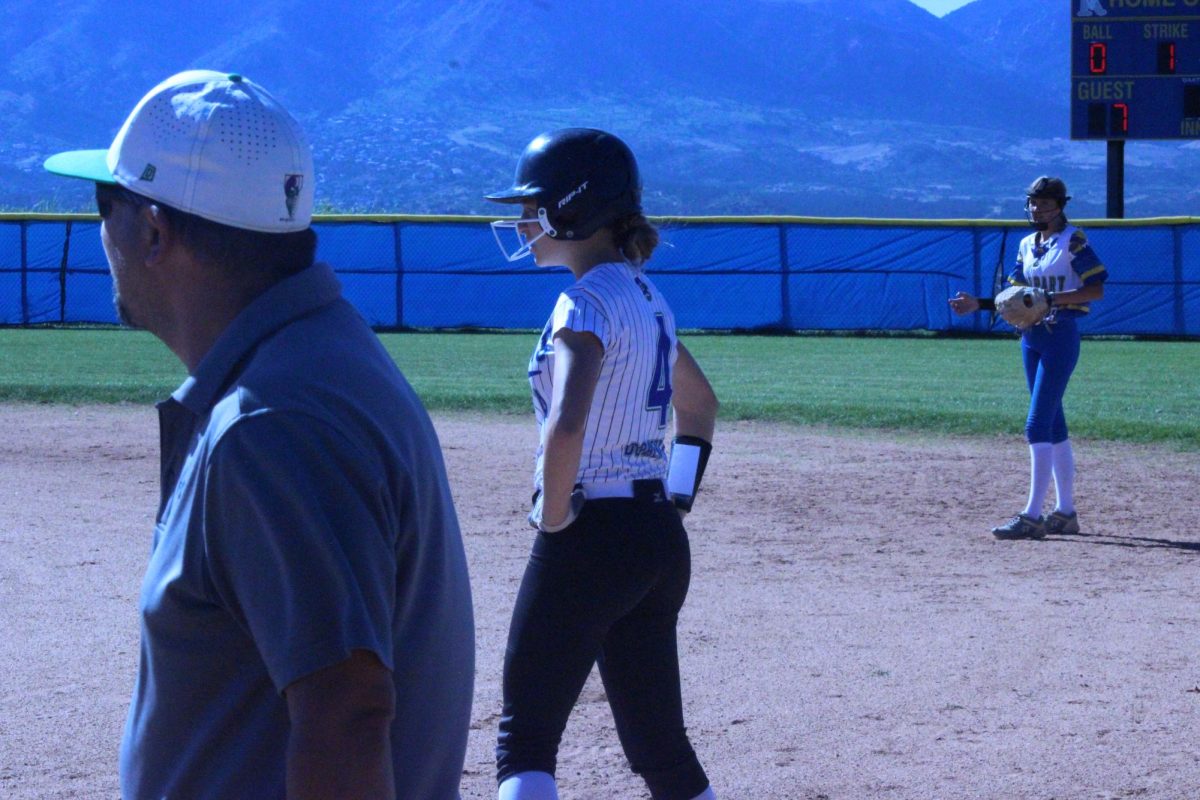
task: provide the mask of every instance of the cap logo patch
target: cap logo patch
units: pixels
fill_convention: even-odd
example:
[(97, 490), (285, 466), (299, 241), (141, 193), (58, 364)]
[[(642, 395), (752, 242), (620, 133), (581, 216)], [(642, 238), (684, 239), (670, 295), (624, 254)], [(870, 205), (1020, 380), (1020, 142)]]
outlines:
[(586, 190), (589, 182), (585, 181), (570, 192), (557, 203), (557, 208), (561, 209)]
[(294, 213), (303, 184), (303, 174), (287, 174), (285, 177), (284, 187), (285, 199), (289, 221), (294, 219)]
[(153, 164), (147, 163), (139, 177), (139, 180), (148, 182), (152, 182), (156, 175), (156, 168)]

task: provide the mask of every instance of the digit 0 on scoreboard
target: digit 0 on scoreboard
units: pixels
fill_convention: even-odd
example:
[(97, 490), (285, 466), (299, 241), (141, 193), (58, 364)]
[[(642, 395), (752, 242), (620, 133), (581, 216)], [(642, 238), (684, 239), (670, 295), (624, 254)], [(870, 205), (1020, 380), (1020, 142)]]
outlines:
[(1071, 16), (1071, 139), (1173, 139), (1200, 138), (1200, 0), (1067, 0)]

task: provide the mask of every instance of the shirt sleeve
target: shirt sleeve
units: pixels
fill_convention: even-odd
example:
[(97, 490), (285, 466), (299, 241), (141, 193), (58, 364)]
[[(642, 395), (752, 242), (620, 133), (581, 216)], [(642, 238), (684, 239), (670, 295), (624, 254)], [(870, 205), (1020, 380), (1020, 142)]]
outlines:
[(595, 335), (603, 345), (606, 351), (610, 349), (610, 325), (604, 312), (591, 296), (575, 287), (559, 295), (552, 319), (551, 337), (559, 331), (565, 329), (577, 332), (589, 332)]
[(1088, 242), (1086, 235), (1083, 231), (1076, 229), (1071, 238), (1069, 246), (1071, 257), (1071, 266), (1084, 285), (1092, 285), (1105, 282), (1108, 276), (1106, 268)]
[(347, 659), (355, 648), (372, 651), (390, 670), (393, 666), (392, 626), (397, 571), (394, 539), (384, 482), (371, 460), (329, 424), (298, 413), (271, 411), (242, 418), (222, 435), (209, 459), (203, 535), (208, 573), (217, 599), (254, 640), (276, 689), (281, 692), (297, 679)]
[(1008, 277), (1008, 286), (1025, 286), (1029, 284), (1024, 272), (1025, 248), (1025, 243), (1023, 240), (1018, 246), (1016, 259), (1012, 271)]

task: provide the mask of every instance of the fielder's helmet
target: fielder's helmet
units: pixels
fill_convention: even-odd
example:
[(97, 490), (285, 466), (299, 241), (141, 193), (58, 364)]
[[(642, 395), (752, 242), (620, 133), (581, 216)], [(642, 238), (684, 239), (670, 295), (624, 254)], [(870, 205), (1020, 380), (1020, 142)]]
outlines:
[(613, 134), (591, 128), (564, 128), (541, 134), (526, 147), (518, 162), (512, 187), (487, 195), (486, 199), (502, 203), (520, 203), (533, 199), (553, 230), (546, 232), (552, 239), (585, 240), (603, 227), (626, 215), (641, 212), (641, 184), (636, 160), (628, 146)]
[(1064, 181), (1058, 177), (1040, 176), (1027, 188), (1025, 193), (1027, 198), (1048, 198), (1055, 199), (1061, 207), (1066, 205), (1067, 201), (1071, 199)]
[[(1064, 181), (1060, 178), (1047, 176), (1039, 176), (1026, 190), (1026, 197), (1025, 212), (1028, 222), (1039, 231), (1047, 231), (1053, 221), (1060, 219), (1065, 224), (1067, 220), (1065, 209), (1067, 201), (1071, 199)], [(1030, 201), (1036, 198), (1046, 198), (1055, 200), (1058, 206), (1058, 214), (1052, 219), (1038, 221), (1035, 217)]]

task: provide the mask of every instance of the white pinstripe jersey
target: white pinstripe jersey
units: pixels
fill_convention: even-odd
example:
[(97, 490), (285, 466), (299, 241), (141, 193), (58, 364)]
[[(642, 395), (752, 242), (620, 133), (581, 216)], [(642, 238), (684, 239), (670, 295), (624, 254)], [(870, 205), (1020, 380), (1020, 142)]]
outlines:
[[(652, 282), (639, 269), (623, 263), (607, 263), (595, 267), (560, 295), (528, 366), (535, 414), (541, 435), (553, 392), (554, 334), (564, 329), (595, 334), (604, 347), (603, 359), (586, 426), (577, 483), (600, 483), (666, 476), (667, 461), (664, 440), (670, 410), (672, 369), (678, 354), (674, 315)], [(539, 442), (534, 480), (535, 488), (542, 487), (543, 444)]]

